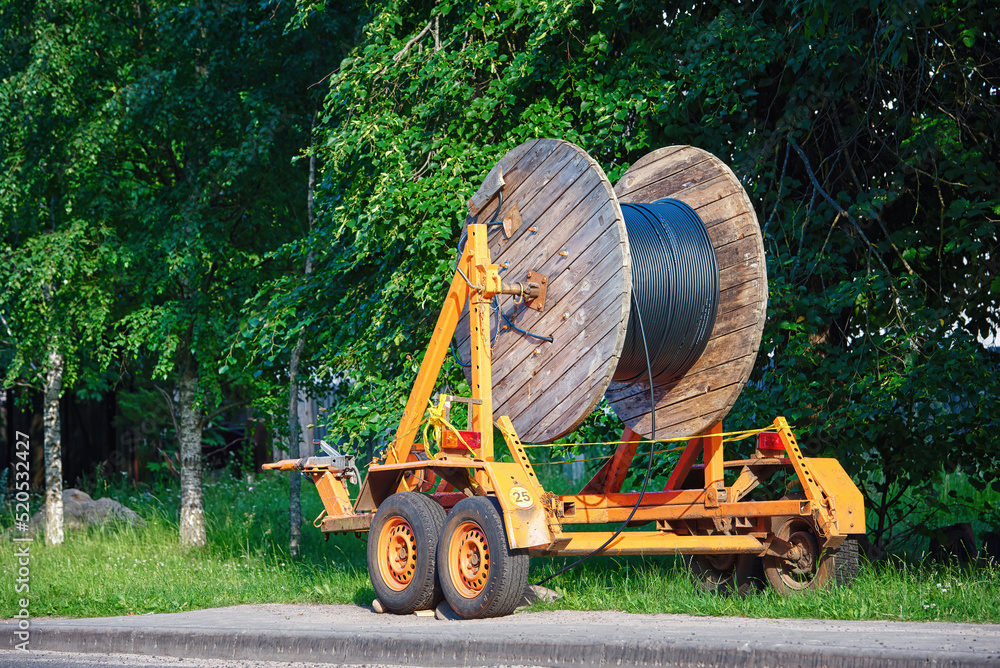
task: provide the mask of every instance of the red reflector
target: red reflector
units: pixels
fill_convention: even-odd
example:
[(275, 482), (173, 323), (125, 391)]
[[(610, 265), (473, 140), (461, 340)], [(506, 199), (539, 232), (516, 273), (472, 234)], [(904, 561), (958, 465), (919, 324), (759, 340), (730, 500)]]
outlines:
[(777, 432), (762, 432), (758, 434), (758, 449), (762, 452), (773, 452), (777, 453), (784, 452), (784, 446)]
[(477, 432), (458, 430), (458, 432), (462, 437), (467, 445), (474, 450), (478, 450), (481, 446), (481, 434)]

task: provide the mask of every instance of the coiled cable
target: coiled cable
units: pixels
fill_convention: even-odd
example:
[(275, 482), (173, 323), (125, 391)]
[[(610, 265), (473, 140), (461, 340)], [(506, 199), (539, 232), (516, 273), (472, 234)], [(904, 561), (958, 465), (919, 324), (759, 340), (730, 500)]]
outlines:
[(631, 310), (623, 349), (613, 381), (630, 383), (641, 379), (649, 373), (637, 314), (643, 314), (653, 383), (664, 384), (679, 379), (690, 369), (705, 350), (716, 319), (719, 294), (719, 269), (712, 242), (705, 226), (694, 210), (683, 202), (673, 199), (662, 199), (650, 204), (620, 204), (629, 241), (632, 270), (632, 295), (638, 308)]

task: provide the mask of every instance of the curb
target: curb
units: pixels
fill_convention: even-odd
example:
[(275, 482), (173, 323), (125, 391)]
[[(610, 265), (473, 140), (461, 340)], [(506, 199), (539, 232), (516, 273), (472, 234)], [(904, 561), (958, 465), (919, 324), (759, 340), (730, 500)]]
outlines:
[(659, 641), (634, 642), (560, 641), (540, 637), (537, 641), (506, 642), (497, 640), (471, 638), (460, 634), (429, 634), (416, 637), (385, 633), (364, 634), (333, 631), (240, 632), (193, 629), (113, 630), (59, 620), (58, 626), (40, 620), (33, 624), (32, 650), (93, 653), (125, 653), (188, 658), (354, 664), (391, 664), (436, 667), (495, 665), (526, 665), (552, 667), (646, 666), (764, 668), (783, 666), (809, 668), (866, 668), (922, 665), (943, 668), (975, 668), (1000, 665), (1000, 656), (858, 648), (802, 648), (748, 644), (738, 648), (714, 646), (710, 637), (702, 643)]

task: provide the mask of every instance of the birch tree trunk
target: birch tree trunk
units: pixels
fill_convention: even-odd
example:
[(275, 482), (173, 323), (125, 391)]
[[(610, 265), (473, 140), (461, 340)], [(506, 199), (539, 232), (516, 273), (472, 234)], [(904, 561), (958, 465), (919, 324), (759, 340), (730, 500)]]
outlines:
[(199, 547), (206, 545), (206, 538), (202, 494), (202, 415), (197, 400), (198, 378), (191, 363), (183, 365), (178, 387), (179, 392), (177, 409), (181, 467), (180, 473), (181, 491), (180, 526), (180, 545)]
[[(290, 437), (289, 452), (289, 457), (300, 457), (301, 448), (300, 444), (301, 434), (298, 417), (298, 403), (299, 399), (298, 382), (298, 368), (301, 355), (305, 342), (304, 338), (300, 337), (292, 353), (289, 366), (289, 392), (288, 425)], [(299, 555), (301, 535), (301, 504), (300, 499), (302, 475), (296, 471), (291, 471), (290, 476), (290, 555), (294, 558)]]
[(53, 347), (49, 353), (45, 379), (43, 416), (44, 430), (44, 454), (46, 489), (45, 514), (45, 542), (50, 545), (58, 545), (64, 542), (63, 519), (63, 500), (60, 404), (63, 383), (64, 361), (63, 354)]
[[(288, 425), (291, 442), (289, 446), (289, 457), (304, 457), (302, 443), (303, 437), (298, 417), (298, 408), (299, 398), (298, 379), (299, 365), (305, 344), (305, 336), (301, 334), (293, 350), (289, 365), (289, 392)], [(299, 556), (301, 539), (301, 475), (293, 470), (290, 481), (290, 554), (293, 558)], [(313, 232), (315, 221), (313, 201), (316, 167), (315, 154), (311, 152), (309, 160), (309, 172), (307, 190), (307, 204), (306, 208), (309, 232)], [(311, 249), (307, 254), (304, 273), (307, 280), (312, 272), (313, 254)], [(314, 114), (312, 131), (315, 127), (316, 115)], [(311, 448), (311, 442), (307, 445)]]

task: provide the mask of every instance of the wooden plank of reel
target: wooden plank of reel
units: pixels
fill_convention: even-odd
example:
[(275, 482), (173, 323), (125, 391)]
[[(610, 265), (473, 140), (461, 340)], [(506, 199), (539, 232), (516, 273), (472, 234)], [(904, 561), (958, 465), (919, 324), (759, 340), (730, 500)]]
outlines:
[[(495, 338), (492, 345), (493, 397), (495, 415), (509, 415), (519, 435), (527, 441), (547, 442), (571, 432), (595, 409), (609, 384), (624, 343), (631, 286), (630, 262), (624, 221), (610, 183), (602, 169), (585, 151), (566, 141), (543, 139), (520, 145), (501, 158), (469, 203), (469, 222), (508, 221), (506, 225), (493, 227), (487, 241), (492, 261), (499, 265), (504, 282), (530, 281), (534, 275), (546, 276), (544, 309), (530, 303), (517, 304), (515, 296), (498, 296), (499, 309), (511, 320), (494, 317)], [(470, 335), (467, 309), (458, 324), (456, 340), (459, 359), (468, 364)], [(519, 331), (514, 327), (544, 337), (551, 337), (551, 342)]]

